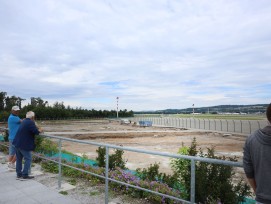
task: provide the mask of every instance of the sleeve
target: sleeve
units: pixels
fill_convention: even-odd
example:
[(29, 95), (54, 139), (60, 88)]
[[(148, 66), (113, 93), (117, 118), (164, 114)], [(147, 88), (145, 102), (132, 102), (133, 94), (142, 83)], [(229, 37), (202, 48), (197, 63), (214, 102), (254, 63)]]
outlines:
[(14, 124), (19, 124), (21, 119), (19, 119), (21, 118), (17, 116), (13, 116), (9, 118), (9, 121)]
[(40, 133), (38, 129), (33, 121), (31, 121), (30, 128), (30, 132), (34, 135), (39, 135), (39, 133)]
[(243, 165), (244, 171), (248, 179), (249, 178), (254, 178), (254, 174), (253, 161), (252, 163), (250, 148), (251, 136), (246, 140), (243, 150), (244, 150), (243, 155)]
[(21, 123), (21, 119), (19, 117), (15, 117), (14, 119), (16, 123)]

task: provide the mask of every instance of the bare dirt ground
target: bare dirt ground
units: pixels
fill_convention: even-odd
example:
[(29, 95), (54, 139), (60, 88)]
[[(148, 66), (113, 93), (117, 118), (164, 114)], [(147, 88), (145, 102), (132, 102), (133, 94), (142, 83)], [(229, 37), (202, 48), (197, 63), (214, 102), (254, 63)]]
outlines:
[[(121, 124), (117, 121), (99, 120), (91, 120), (87, 121), (71, 121), (39, 122), (39, 125), (42, 127), (46, 134), (60, 136), (82, 140), (89, 141), (93, 141), (99, 143), (106, 143), (147, 150), (170, 153), (177, 153), (181, 145), (190, 146), (193, 139), (195, 137), (199, 148), (203, 149), (204, 152), (209, 147), (214, 146), (217, 155), (233, 156), (237, 156), (241, 162), (242, 156), (242, 149), (247, 136), (240, 134), (229, 134), (224, 132), (218, 132), (191, 130), (177, 128), (155, 127), (143, 127), (133, 124)], [(160, 163), (160, 170), (166, 173), (170, 173), (170, 158), (165, 157), (125, 151), (124, 158), (127, 162), (126, 166), (130, 169), (134, 170), (137, 168), (145, 168), (154, 163)], [(85, 154), (90, 159), (95, 159), (97, 156), (96, 149), (99, 147), (90, 145), (80, 144), (69, 142), (63, 142), (63, 149), (79, 155)]]
[[(46, 135), (52, 135), (100, 143), (106, 143), (125, 146), (139, 149), (170, 153), (177, 153), (181, 145), (190, 146), (193, 139), (195, 137), (199, 148), (201, 148), (206, 151), (206, 148), (214, 146), (217, 155), (233, 156), (237, 156), (241, 162), (242, 156), (242, 149), (247, 135), (235, 134), (231, 134), (220, 132), (190, 130), (177, 128), (155, 127), (142, 127), (132, 124), (119, 124), (121, 123), (105, 120), (90, 120), (86, 121), (38, 121), (38, 125), (42, 127)], [(84, 180), (79, 180), (75, 183), (76, 188), (67, 191), (68, 195), (83, 204), (97, 204), (104, 203), (104, 185), (96, 185)], [(154, 163), (160, 163), (160, 172), (171, 173), (170, 163), (170, 159), (166, 157), (124, 151), (124, 159), (127, 161), (126, 166), (133, 171), (137, 168), (145, 168)], [(97, 146), (67, 142), (63, 142), (62, 147), (66, 150), (78, 155), (86, 155), (91, 159), (95, 159), (97, 156), (96, 150)], [(113, 194), (110, 191), (109, 196), (110, 203), (115, 204), (146, 204), (151, 202), (145, 199), (136, 199), (123, 195)], [(45, 172), (41, 175), (35, 177), (35, 180), (51, 188), (55, 189), (58, 183), (58, 175)], [(238, 176), (243, 176), (243, 169), (237, 168)], [(70, 183), (71, 178), (67, 178), (63, 177), (63, 183)], [(37, 168), (41, 171), (39, 164), (34, 166), (33, 171)]]

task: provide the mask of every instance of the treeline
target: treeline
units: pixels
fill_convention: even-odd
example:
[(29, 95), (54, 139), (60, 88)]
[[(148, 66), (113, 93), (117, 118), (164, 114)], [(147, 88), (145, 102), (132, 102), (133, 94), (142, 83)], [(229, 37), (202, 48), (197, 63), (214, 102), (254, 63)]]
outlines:
[[(118, 116), (116, 110), (110, 110), (112, 111), (104, 110), (97, 110), (91, 109), (93, 110), (82, 109), (81, 107), (77, 108), (72, 108), (68, 105), (69, 106), (64, 106), (64, 102), (55, 102), (52, 106), (46, 101), (38, 97), (31, 97), (30, 104), (23, 106), (22, 105), (23, 98), (15, 96), (7, 96), (7, 92), (0, 92), (0, 121), (7, 121), (11, 111), (12, 106), (16, 105), (20, 107), (21, 111), (20, 112), (20, 117), (24, 119), (26, 112), (30, 111), (34, 111), (36, 115), (36, 119), (58, 119), (81, 118), (113, 118)], [(118, 115), (120, 117), (133, 117), (134, 114), (133, 111), (128, 111), (126, 109), (122, 110), (119, 110)]]

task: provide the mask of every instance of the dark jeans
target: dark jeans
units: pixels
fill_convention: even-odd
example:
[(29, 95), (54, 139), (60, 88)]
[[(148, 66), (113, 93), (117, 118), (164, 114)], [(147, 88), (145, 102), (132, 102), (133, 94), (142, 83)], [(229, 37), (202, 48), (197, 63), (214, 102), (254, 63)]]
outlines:
[[(28, 176), (28, 173), (30, 169), (31, 165), (32, 158), (31, 151), (27, 151), (20, 148), (16, 148), (16, 170), (17, 176), (24, 176), (22, 177)], [(22, 169), (22, 161), (24, 158), (24, 166)]]

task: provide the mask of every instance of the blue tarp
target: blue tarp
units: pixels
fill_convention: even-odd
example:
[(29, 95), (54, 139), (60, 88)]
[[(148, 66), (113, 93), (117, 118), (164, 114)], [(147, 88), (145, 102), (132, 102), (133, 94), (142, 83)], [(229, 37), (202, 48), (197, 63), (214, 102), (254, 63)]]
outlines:
[(239, 204), (254, 204), (257, 202), (254, 200), (249, 198), (245, 198), (245, 202)]
[[(61, 156), (61, 158), (66, 160), (66, 161), (79, 164), (82, 163), (87, 164), (91, 166), (98, 166), (97, 162), (93, 160), (87, 159), (85, 159), (79, 156), (69, 154), (65, 153), (62, 153)], [(54, 157), (58, 158), (59, 156), (58, 152), (57, 154), (55, 154), (49, 157)]]

